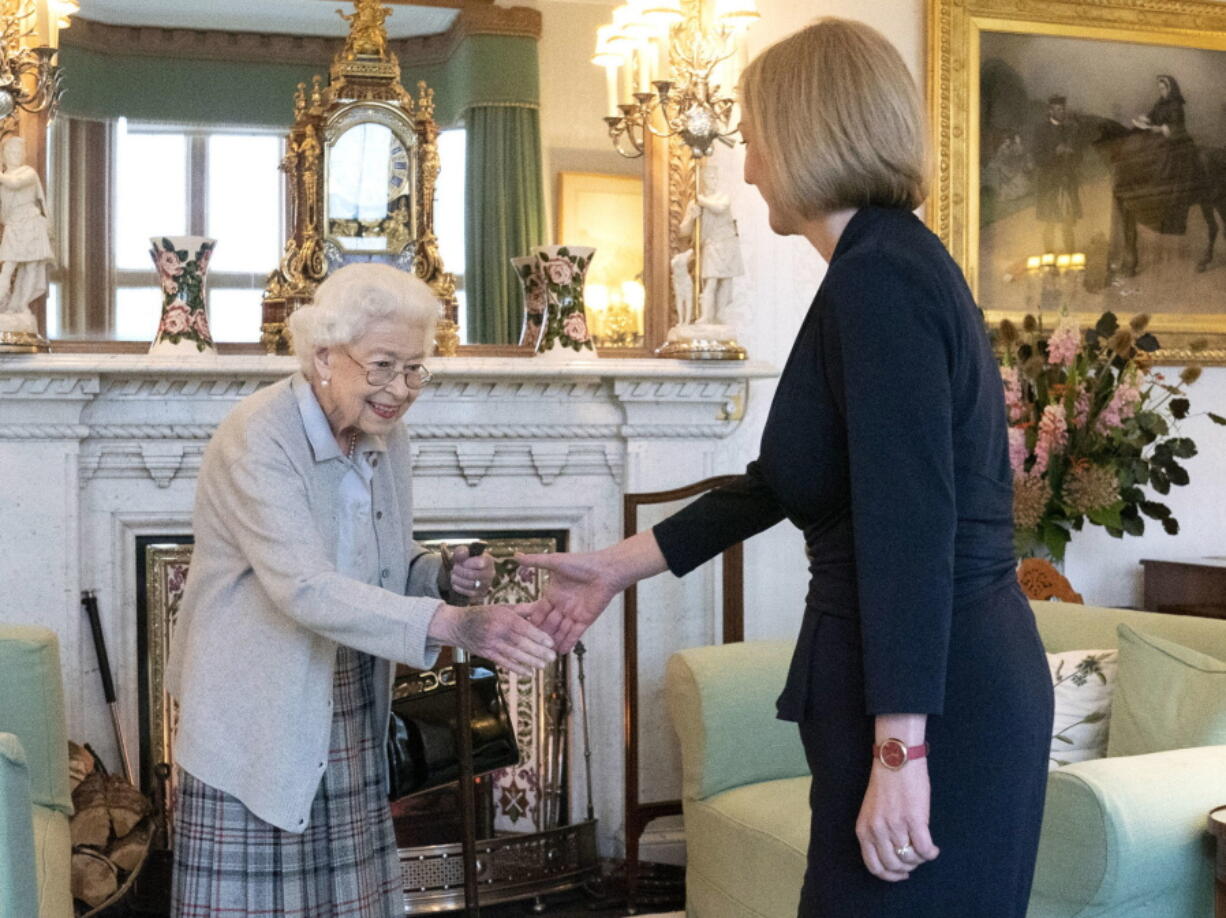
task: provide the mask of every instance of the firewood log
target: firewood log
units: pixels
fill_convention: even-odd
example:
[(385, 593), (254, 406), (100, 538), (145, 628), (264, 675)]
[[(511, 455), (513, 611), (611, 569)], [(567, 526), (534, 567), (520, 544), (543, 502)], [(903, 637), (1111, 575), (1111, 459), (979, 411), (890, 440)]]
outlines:
[(125, 837), (149, 811), (148, 800), (135, 788), (119, 776), (113, 774), (108, 782), (107, 791), (107, 803), (115, 835), (118, 839)]
[(136, 869), (148, 850), (152, 834), (152, 823), (145, 819), (126, 835), (113, 841), (106, 853), (114, 865), (123, 872), (128, 873)]
[(106, 901), (118, 889), (118, 878), (115, 866), (103, 855), (86, 848), (73, 852), (71, 867), (72, 876), (71, 885), (73, 896), (93, 908)]
[(104, 848), (110, 839), (111, 817), (107, 805), (107, 789), (105, 776), (98, 772), (92, 772), (80, 783), (72, 795), (74, 810), (70, 823), (71, 840), (74, 848), (79, 845), (87, 845), (98, 848)]

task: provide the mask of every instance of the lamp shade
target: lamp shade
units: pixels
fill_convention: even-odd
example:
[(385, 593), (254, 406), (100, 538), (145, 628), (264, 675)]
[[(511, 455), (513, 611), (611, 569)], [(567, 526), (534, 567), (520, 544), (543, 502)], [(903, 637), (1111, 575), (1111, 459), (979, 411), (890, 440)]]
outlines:
[(627, 3), (615, 8), (613, 12), (613, 25), (618, 33), (633, 41), (638, 41), (650, 37), (652, 30), (650, 26), (642, 17), (639, 11), (631, 4)]
[(616, 27), (610, 23), (598, 27), (595, 49), (592, 59), (592, 63), (602, 67), (619, 66), (625, 62), (626, 52), (629, 43), (627, 39), (616, 31)]
[(715, 13), (716, 20), (723, 26), (733, 29), (742, 29), (747, 28), (760, 17), (754, 0), (716, 0)]
[(658, 28), (666, 28), (684, 19), (684, 13), (681, 7), (680, 0), (636, 0), (634, 5), (638, 8), (640, 17), (649, 24)]

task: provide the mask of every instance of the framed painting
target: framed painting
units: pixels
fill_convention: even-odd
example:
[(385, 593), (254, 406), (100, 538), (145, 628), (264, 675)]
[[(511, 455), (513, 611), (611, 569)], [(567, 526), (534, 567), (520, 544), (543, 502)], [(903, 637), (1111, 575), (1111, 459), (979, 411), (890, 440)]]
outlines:
[(557, 244), (591, 246), (596, 249), (585, 283), (585, 302), (596, 345), (601, 348), (639, 348), (645, 343), (644, 311), (645, 305), (644, 262), (643, 181), (640, 176), (573, 172), (561, 172), (558, 176), (556, 216)]
[(1159, 361), (1226, 364), (1226, 92), (1226, 4), (1202, 0), (929, 0), (929, 108), (936, 166), (926, 218), (960, 264), (990, 322), (1031, 313), (1052, 324), (1065, 307), (1087, 328), (1106, 310), (1126, 317), (1145, 312), (1162, 346)]

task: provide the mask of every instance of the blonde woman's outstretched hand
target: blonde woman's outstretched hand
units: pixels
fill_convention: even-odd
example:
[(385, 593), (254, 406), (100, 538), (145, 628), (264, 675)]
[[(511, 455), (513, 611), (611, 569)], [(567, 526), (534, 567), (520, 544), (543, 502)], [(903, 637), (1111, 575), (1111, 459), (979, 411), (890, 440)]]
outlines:
[(608, 564), (603, 562), (601, 553), (553, 553), (547, 554), (516, 554), (516, 560), (522, 565), (548, 571), (549, 579), (542, 596), (546, 609), (544, 617), (535, 623), (544, 631), (552, 636), (559, 654), (569, 653), (584, 632), (624, 587), (615, 580)]

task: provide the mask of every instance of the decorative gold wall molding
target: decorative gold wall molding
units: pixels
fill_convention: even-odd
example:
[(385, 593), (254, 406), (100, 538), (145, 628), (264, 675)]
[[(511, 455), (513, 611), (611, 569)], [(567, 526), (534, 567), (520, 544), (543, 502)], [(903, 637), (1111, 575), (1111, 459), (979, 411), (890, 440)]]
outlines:
[[(221, 30), (115, 25), (74, 17), (72, 29), (62, 33), (61, 44), (101, 53), (246, 63), (267, 63), (309, 65), (326, 68), (343, 44), (344, 37), (308, 36)], [(476, 35), (520, 36), (540, 40), (542, 17), (538, 10), (522, 7), (507, 8), (484, 4), (464, 7), (446, 32), (389, 41), (389, 47), (400, 59), (413, 66), (444, 64), (464, 39)]]

